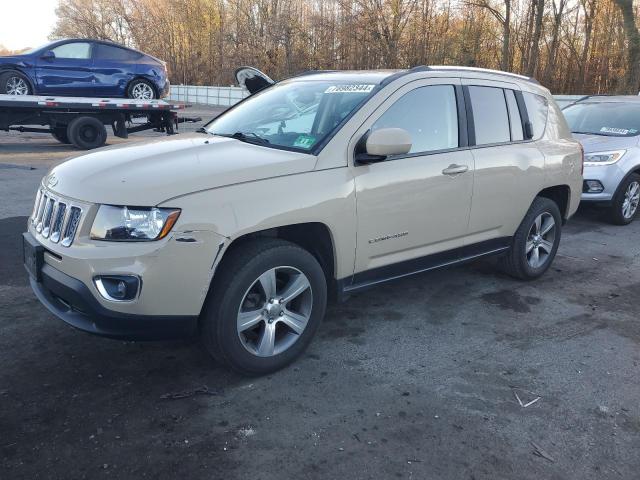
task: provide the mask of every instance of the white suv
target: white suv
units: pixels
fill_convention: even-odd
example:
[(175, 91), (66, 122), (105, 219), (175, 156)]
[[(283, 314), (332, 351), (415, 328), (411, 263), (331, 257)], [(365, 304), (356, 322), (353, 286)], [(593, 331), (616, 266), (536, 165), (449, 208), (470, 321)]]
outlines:
[(547, 90), (526, 77), (487, 70), (445, 67), (421, 67), (407, 71), (314, 72), (277, 83), (246, 99), (211, 122), (200, 132), (101, 149), (64, 162), (43, 179), (24, 238), (24, 254), (34, 293), (56, 315), (81, 330), (116, 338), (156, 339), (199, 334), (210, 352), (218, 359), (243, 372), (256, 375), (283, 367), (306, 349), (319, 325), (329, 296), (345, 297), (349, 294), (397, 278), (490, 255), (501, 255), (503, 268), (518, 279), (535, 279), (549, 268), (559, 244), (562, 225), (578, 207), (582, 185), (582, 156), (579, 144), (573, 140), (563, 116)]

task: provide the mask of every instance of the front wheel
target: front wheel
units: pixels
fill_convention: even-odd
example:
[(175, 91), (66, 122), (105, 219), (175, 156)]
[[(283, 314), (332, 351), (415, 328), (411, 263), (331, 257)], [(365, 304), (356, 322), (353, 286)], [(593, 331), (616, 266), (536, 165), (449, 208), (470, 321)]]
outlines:
[(620, 184), (614, 197), (610, 209), (609, 219), (613, 224), (620, 225), (626, 225), (631, 223), (637, 215), (640, 202), (640, 175), (634, 173), (629, 176)]
[(24, 75), (16, 72), (8, 72), (0, 75), (0, 93), (10, 95), (15, 95), (20, 96), (32, 94), (32, 90), (28, 80)]
[(548, 198), (537, 197), (534, 201), (514, 236), (510, 250), (501, 259), (501, 266), (506, 273), (516, 278), (524, 280), (534, 280), (546, 272), (555, 257), (560, 242), (562, 221), (560, 211), (556, 203)]
[(220, 266), (201, 317), (201, 331), (204, 344), (212, 356), (242, 373), (252, 375), (266, 374), (282, 368), (294, 360), (306, 349), (324, 316), (327, 299), (327, 285), (323, 270), (313, 255), (295, 244), (277, 239), (264, 238), (249, 241), (231, 251)]

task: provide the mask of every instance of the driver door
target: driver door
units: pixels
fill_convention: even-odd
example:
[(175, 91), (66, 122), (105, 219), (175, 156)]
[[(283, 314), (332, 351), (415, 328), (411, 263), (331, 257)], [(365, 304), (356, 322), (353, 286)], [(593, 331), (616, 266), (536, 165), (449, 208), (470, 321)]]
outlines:
[(36, 74), (40, 92), (44, 94), (79, 96), (94, 96), (94, 78), (92, 70), (91, 42), (70, 42), (58, 46), (51, 50), (55, 56), (39, 58), (36, 64)]
[(404, 86), (387, 99), (353, 137), (349, 151), (367, 131), (382, 128), (403, 128), (412, 137), (412, 148), (408, 154), (392, 157), (380, 162), (360, 165), (351, 160), (356, 187), (358, 232), (354, 284), (372, 283), (422, 270), (433, 262), (454, 260), (457, 256), (456, 249), (464, 245), (468, 227), (473, 186), (474, 158), (466, 146), (466, 119), (460, 81), (456, 77), (416, 81)]

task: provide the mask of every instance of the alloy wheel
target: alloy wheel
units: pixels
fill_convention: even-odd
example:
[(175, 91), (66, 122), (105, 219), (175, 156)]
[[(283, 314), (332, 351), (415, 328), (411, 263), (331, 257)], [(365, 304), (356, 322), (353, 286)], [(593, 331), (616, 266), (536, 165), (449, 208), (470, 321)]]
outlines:
[(137, 99), (145, 100), (149, 100), (154, 98), (154, 93), (152, 87), (145, 83), (140, 82), (140, 83), (135, 84), (132, 90), (132, 98)]
[(313, 296), (310, 282), (304, 273), (294, 267), (282, 266), (273, 268), (265, 272), (256, 279), (243, 296), (237, 316), (237, 332), (244, 348), (254, 355), (262, 357), (269, 357), (277, 355), (288, 349), (301, 337), (311, 317), (313, 302)]
[(633, 218), (636, 213), (638, 206), (640, 202), (640, 184), (636, 181), (632, 181), (628, 186), (626, 190), (622, 206), (622, 213), (625, 219), (629, 219)]
[(556, 224), (553, 216), (549, 212), (544, 212), (537, 216), (530, 229), (527, 237), (526, 250), (527, 262), (533, 268), (541, 268), (549, 259), (554, 247), (556, 232)]
[(29, 92), (29, 87), (25, 80), (20, 77), (16, 76), (12, 76), (7, 79), (6, 85), (6, 94), (11, 95), (27, 95)]

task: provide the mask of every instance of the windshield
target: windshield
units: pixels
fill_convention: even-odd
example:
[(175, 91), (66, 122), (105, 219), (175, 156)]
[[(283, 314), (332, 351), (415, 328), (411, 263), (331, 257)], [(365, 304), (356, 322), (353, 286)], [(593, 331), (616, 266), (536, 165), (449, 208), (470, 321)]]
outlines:
[(632, 103), (627, 103), (610, 102), (606, 103), (580, 103), (567, 107), (562, 111), (573, 133), (579, 133), (600, 135), (607, 136), (634, 136), (640, 134), (640, 104)]
[(207, 132), (217, 135), (233, 137), (245, 141), (272, 147), (308, 151), (328, 137), (332, 132), (347, 116), (361, 105), (373, 92), (375, 84), (359, 84), (324, 81), (301, 80), (275, 85), (253, 96), (213, 121), (206, 128)]

